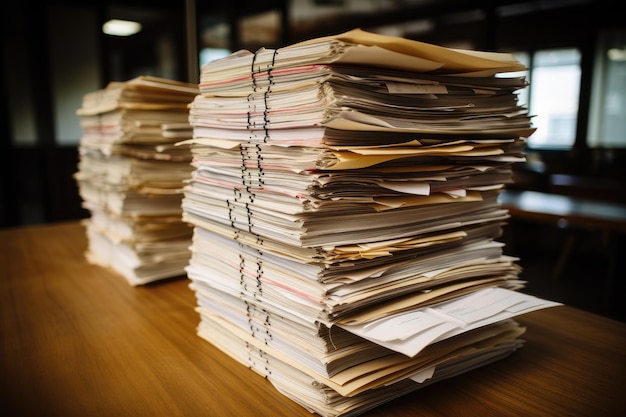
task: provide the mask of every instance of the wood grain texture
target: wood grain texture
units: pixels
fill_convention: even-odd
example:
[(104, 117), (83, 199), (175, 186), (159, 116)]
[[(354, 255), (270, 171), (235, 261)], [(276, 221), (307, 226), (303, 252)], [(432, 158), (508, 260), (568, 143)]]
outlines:
[[(195, 310), (195, 297), (185, 276), (141, 287), (131, 287), (121, 276), (86, 262), (83, 255), (86, 245), (84, 230), (78, 221), (0, 231), (0, 405), (5, 416), (307, 416), (311, 414), (277, 392), (269, 382), (236, 362), (195, 334), (199, 318)], [(575, 416), (594, 417), (626, 415), (626, 324), (564, 306), (526, 314), (518, 319), (527, 326), (526, 345), (506, 359), (420, 390), (366, 413), (371, 416)]]

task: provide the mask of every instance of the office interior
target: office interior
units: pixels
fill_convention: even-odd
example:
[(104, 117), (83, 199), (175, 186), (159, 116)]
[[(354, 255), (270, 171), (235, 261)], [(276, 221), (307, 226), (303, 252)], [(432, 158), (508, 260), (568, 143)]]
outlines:
[[(276, 1), (126, 0), (52, 0), (40, 5), (31, 1), (11, 2), (4, 6), (2, 46), (2, 132), (0, 143), (4, 159), (0, 179), (0, 228), (10, 228), (36, 224), (79, 220), (86, 217), (73, 175), (76, 171), (81, 130), (76, 112), (84, 94), (104, 87), (111, 81), (124, 81), (140, 75), (151, 75), (197, 83), (202, 63), (240, 49), (276, 48), (307, 39), (343, 32), (355, 28), (457, 48), (517, 53), (528, 59), (529, 72), (538, 67), (542, 56), (548, 56), (546, 67), (559, 65), (548, 61), (553, 51), (563, 51), (568, 66), (568, 51), (575, 54), (575, 89), (570, 86), (554, 94), (570, 98), (563, 115), (555, 112), (552, 126), (538, 129), (540, 139), (527, 147), (527, 162), (514, 165), (514, 182), (506, 188), (544, 192), (569, 198), (592, 199), (614, 207), (626, 206), (626, 24), (617, 2), (593, 0), (280, 0)], [(510, 217), (502, 237), (508, 253), (519, 258), (528, 292), (626, 322), (626, 269), (620, 261), (626, 249), (624, 228), (572, 225), (565, 221), (546, 222)], [(140, 22), (141, 32), (125, 37), (103, 34), (102, 24), (112, 18)]]

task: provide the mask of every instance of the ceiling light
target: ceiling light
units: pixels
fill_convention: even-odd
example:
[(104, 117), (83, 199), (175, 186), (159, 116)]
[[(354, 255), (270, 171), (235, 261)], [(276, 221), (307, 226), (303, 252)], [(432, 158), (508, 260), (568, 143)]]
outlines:
[(609, 60), (614, 61), (626, 61), (626, 48), (612, 48), (607, 51), (607, 53)]
[(137, 22), (117, 19), (113, 19), (104, 23), (102, 29), (105, 34), (116, 36), (129, 36), (139, 32), (142, 28), (141, 24)]

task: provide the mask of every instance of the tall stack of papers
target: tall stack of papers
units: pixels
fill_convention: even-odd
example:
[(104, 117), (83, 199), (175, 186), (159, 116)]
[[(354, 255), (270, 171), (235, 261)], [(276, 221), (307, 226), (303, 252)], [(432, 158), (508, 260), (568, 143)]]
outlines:
[(242, 51), (203, 66), (198, 95), (189, 109), (194, 138), (180, 143), (191, 145), (194, 171), (183, 200), (183, 219), (194, 225), (192, 253), (187, 273), (197, 299), (200, 336), (271, 381), (278, 390), (311, 411), (324, 416), (355, 415), (408, 392), (502, 358), (521, 346), (523, 329), (512, 319), (516, 315), (555, 304), (514, 291), (523, 286), (515, 259), (505, 256), (497, 239), (509, 214), (497, 204), (498, 194), (511, 179), (511, 164), (523, 160), (524, 139), (533, 132), (527, 111), (517, 104), (515, 91), (525, 86), (524, 78), (495, 76), (504, 72), (520, 71), (524, 67), (508, 54), (461, 51), (355, 30), (336, 36), (316, 39), (275, 50)]
[(184, 275), (184, 268), (188, 264), (192, 230), (182, 219), (181, 199), (184, 182), (191, 174), (191, 155), (188, 148), (175, 146), (176, 142), (192, 136), (188, 118), (188, 105), (198, 93), (198, 86), (149, 76), (142, 76), (126, 82), (112, 82), (104, 89), (86, 94), (78, 112), (83, 132), (79, 149), (78, 171), (75, 175), (84, 207), (90, 211), (91, 217), (85, 222), (88, 238), (87, 258), (93, 263), (111, 268), (121, 274), (134, 286), (165, 278)]

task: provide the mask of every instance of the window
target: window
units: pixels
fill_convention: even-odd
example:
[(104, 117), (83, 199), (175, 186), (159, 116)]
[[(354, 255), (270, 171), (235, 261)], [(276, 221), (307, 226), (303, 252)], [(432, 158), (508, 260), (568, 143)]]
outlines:
[(201, 70), (203, 65), (208, 63), (217, 59), (224, 58), (230, 54), (230, 50), (226, 48), (204, 48), (200, 50), (199, 59), (200, 57), (199, 65)]
[(565, 48), (562, 49), (539, 50), (533, 53), (530, 68), (529, 111), (533, 118), (533, 125), (538, 129), (528, 140), (528, 147), (538, 149), (568, 149), (572, 147), (575, 141), (581, 76), (580, 53), (576, 48)]
[(590, 147), (621, 148), (626, 148), (626, 95), (626, 29), (609, 30), (602, 33), (599, 39), (595, 61), (592, 89), (592, 96), (590, 108), (590, 122), (587, 135), (587, 142)]

